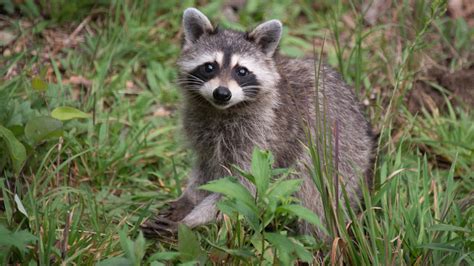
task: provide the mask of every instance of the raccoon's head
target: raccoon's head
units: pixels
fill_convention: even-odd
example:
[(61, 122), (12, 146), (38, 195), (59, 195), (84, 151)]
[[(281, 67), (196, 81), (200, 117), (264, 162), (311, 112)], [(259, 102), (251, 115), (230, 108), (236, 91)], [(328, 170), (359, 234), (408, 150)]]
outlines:
[(273, 60), (273, 56), (279, 43), (282, 31), (282, 23), (277, 20), (271, 20), (264, 23), (247, 33), (220, 29), (212, 25), (207, 17), (195, 8), (189, 8), (184, 11), (183, 20), (184, 41), (181, 56), (178, 61), (180, 71), (179, 82), (183, 89), (185, 94), (191, 98), (204, 99), (217, 109), (226, 109), (244, 102), (250, 103), (264, 97), (273, 98), (277, 92), (275, 87), (280, 78)]

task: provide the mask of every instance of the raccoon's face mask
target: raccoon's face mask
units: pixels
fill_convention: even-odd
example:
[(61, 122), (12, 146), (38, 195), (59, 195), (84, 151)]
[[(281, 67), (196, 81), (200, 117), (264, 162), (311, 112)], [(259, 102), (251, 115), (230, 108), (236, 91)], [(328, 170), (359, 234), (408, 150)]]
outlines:
[(282, 23), (277, 20), (271, 20), (260, 25), (249, 33), (245, 33), (214, 28), (206, 16), (196, 9), (190, 7), (184, 11), (183, 20), (184, 41), (182, 54), (178, 62), (180, 73), (179, 83), (187, 94), (204, 98), (217, 109), (225, 109), (242, 102), (250, 102), (267, 94), (275, 93), (275, 87), (280, 77), (276, 69), (272, 58), (277, 48), (282, 32)]

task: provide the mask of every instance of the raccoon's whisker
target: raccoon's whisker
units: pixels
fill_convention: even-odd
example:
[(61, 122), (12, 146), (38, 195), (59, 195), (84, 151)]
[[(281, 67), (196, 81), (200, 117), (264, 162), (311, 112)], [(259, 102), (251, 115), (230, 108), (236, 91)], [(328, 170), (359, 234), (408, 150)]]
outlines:
[(188, 75), (184, 76), (179, 76), (178, 79), (185, 80), (194, 80), (203, 81), (203, 80), (193, 75)]
[(261, 87), (257, 86), (249, 86), (242, 88), (242, 89), (245, 95), (249, 97), (256, 97), (259, 93), (261, 89)]
[(184, 75), (187, 77), (192, 78), (199, 81), (203, 83), (205, 83), (205, 81), (198, 77), (190, 73), (182, 72), (180, 73)]
[(247, 91), (243, 91), (245, 95), (251, 95), (255, 96), (259, 94), (259, 91), (253, 91), (245, 90)]
[(258, 88), (244, 88), (241, 90), (246, 91), (259, 91), (262, 89)]
[(185, 75), (180, 75), (179, 79), (180, 78), (190, 78), (202, 81), (204, 82), (202, 79), (192, 74), (183, 74)]
[(198, 89), (202, 87), (203, 84), (202, 83), (192, 82), (178, 82), (178, 84), (179, 86), (188, 88), (191, 87)]
[(186, 82), (182, 81), (184, 82), (178, 82), (179, 85), (188, 86), (192, 86), (201, 87), (202, 85), (202, 83), (194, 82)]
[(196, 92), (196, 93), (200, 91), (200, 87), (196, 86), (188, 85), (182, 85), (182, 88), (187, 91), (192, 92)]
[(248, 97), (254, 98), (258, 95), (258, 91), (244, 91), (244, 95)]
[(255, 97), (259, 94), (253, 93), (245, 93), (243, 94), (247, 97), (250, 97), (251, 99), (255, 99)]
[(195, 103), (202, 104), (206, 104), (207, 102), (200, 94), (196, 93), (188, 93), (187, 95), (186, 93), (186, 98), (188, 98), (188, 100), (193, 101)]
[(244, 93), (253, 93), (257, 94), (259, 91), (260, 90), (244, 90), (243, 89)]
[(240, 86), (243, 88), (262, 88), (264, 87), (260, 85), (256, 85), (248, 83), (247, 84), (245, 83)]
[(190, 78), (182, 78), (177, 80), (179, 81), (177, 82), (184, 83), (189, 83), (193, 82), (192, 83), (202, 84), (205, 83), (200, 80), (194, 78), (188, 79)]
[(191, 82), (202, 83), (201, 81), (193, 79), (189, 79), (185, 78), (187, 79), (178, 79), (179, 82)]
[(182, 80), (178, 81), (178, 84), (181, 85), (194, 85), (198, 87), (202, 86), (204, 84), (197, 81), (184, 80), (180, 81)]
[(185, 88), (186, 89), (189, 91), (198, 92), (201, 90), (197, 87), (190, 86)]
[(252, 86), (259, 86), (260, 88), (260, 85), (255, 85), (254, 83), (248, 82), (246, 83), (244, 83), (240, 85), (241, 87)]

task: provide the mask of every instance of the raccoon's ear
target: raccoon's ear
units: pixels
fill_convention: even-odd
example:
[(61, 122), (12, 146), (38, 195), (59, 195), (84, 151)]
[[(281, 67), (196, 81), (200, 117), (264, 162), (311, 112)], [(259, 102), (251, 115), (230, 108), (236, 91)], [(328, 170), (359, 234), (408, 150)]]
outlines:
[(191, 44), (197, 40), (205, 33), (213, 31), (213, 27), (211, 23), (207, 17), (202, 13), (198, 10), (194, 8), (188, 8), (184, 11), (183, 16), (184, 41), (184, 45)]
[(261, 24), (248, 34), (249, 39), (257, 44), (267, 56), (272, 56), (274, 53), (279, 43), (281, 37), (282, 31), (282, 23), (278, 20), (271, 20)]

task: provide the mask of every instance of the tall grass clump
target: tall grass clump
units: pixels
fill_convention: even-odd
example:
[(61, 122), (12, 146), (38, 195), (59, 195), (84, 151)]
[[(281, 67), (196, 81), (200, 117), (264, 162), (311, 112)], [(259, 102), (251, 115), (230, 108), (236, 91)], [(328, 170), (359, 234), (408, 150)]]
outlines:
[[(462, 210), (460, 202), (454, 200), (460, 185), (454, 181), (454, 173), (459, 162), (455, 159), (449, 171), (431, 170), (426, 156), (416, 158), (418, 151), (411, 150), (402, 138), (395, 146), (392, 142), (390, 130), (393, 126), (393, 109), (400, 105), (400, 89), (407, 80), (414, 78), (409, 66), (417, 51), (423, 48), (424, 36), (431, 24), (445, 12), (445, 2), (435, 1), (424, 7), (429, 10), (421, 20), (423, 22), (417, 30), (414, 38), (403, 50), (401, 60), (394, 70), (395, 81), (390, 99), (384, 115), (377, 147), (375, 170), (375, 188), (370, 188), (363, 175), (359, 178), (363, 199), (358, 203), (359, 209), (355, 210), (350, 206), (343, 179), (338, 173), (338, 120), (331, 126), (323, 119), (316, 120), (315, 127), (316, 136), (312, 136), (308, 133), (308, 150), (313, 160), (308, 167), (312, 174), (314, 182), (320, 193), (324, 208), (326, 224), (332, 243), (322, 263), (348, 263), (352, 265), (427, 264), (472, 264), (472, 246), (465, 244), (473, 233), (473, 228), (466, 227), (471, 221), (472, 208)], [(355, 60), (348, 60), (357, 69), (363, 68), (360, 56), (362, 39), (369, 35), (362, 34), (357, 26), (355, 37), (355, 46), (350, 53), (350, 59), (355, 55)], [(323, 95), (316, 92), (316, 117), (325, 117), (327, 109)], [(342, 50), (336, 37), (336, 50), (339, 65), (344, 74), (349, 65), (342, 60)], [(356, 87), (360, 86), (360, 73), (355, 71)], [(339, 36), (337, 23), (333, 23), (334, 36)], [(316, 90), (324, 90), (324, 80), (320, 84), (316, 84)], [(319, 80), (320, 63), (316, 68), (316, 80)], [(394, 145), (389, 148), (385, 143)]]

